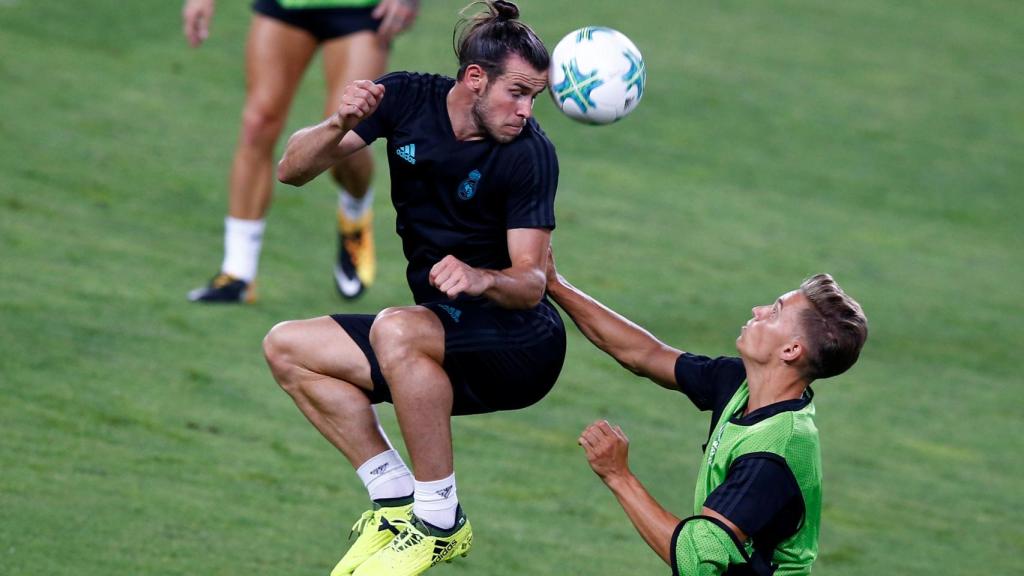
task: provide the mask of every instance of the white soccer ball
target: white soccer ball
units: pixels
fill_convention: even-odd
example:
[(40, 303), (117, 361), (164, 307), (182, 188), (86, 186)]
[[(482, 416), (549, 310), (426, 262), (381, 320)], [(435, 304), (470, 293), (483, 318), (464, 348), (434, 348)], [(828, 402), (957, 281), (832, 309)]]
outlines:
[(565, 36), (556, 46), (552, 53), (549, 74), (549, 89), (556, 106), (571, 118), (588, 124), (608, 124), (623, 118), (636, 108), (643, 95), (646, 79), (646, 68), (641, 54), (632, 41), (623, 34), (610, 28), (592, 26), (579, 29)]

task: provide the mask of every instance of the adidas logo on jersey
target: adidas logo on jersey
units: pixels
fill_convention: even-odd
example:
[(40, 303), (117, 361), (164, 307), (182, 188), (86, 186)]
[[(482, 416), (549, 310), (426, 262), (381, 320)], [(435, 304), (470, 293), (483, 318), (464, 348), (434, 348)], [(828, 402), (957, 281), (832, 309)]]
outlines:
[(416, 163), (415, 154), (415, 144), (413, 143), (401, 147), (396, 150), (396, 153), (399, 157), (413, 165)]

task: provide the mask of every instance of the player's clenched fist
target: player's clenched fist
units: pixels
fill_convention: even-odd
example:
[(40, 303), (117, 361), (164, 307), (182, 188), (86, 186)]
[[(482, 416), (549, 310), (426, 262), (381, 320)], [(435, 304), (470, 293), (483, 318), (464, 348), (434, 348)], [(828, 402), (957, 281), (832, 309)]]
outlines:
[(616, 475), (628, 472), (628, 447), (629, 441), (619, 426), (613, 426), (605, 420), (601, 420), (590, 425), (580, 435), (578, 442), (584, 449), (589, 464), (596, 474), (606, 481)]
[(383, 98), (385, 90), (384, 86), (368, 80), (357, 80), (347, 85), (344, 89), (342, 97), (342, 102), (335, 116), (335, 120), (342, 129), (346, 131), (353, 129), (357, 124), (375, 111)]
[(430, 284), (453, 299), (463, 293), (472, 296), (478, 296), (482, 294), (493, 285), (493, 278), (488, 274), (470, 266), (451, 255), (448, 255), (432, 267), (429, 276)]

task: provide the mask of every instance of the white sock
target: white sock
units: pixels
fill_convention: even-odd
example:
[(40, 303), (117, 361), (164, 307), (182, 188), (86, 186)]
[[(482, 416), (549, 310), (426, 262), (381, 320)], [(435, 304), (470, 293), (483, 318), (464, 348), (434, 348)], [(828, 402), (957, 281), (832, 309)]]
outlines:
[(407, 497), (414, 492), (413, 476), (396, 451), (391, 449), (374, 456), (362, 464), (357, 470), (357, 474), (367, 488), (371, 500), (376, 500)]
[(356, 198), (343, 188), (339, 188), (338, 197), (338, 209), (344, 213), (346, 217), (352, 220), (356, 220), (360, 218), (372, 207), (374, 194), (372, 188), (368, 189), (365, 195), (360, 198)]
[(224, 257), (220, 271), (248, 282), (252, 282), (256, 276), (265, 225), (265, 220), (248, 220), (238, 219), (229, 216), (225, 218)]
[(442, 529), (452, 528), (455, 524), (458, 501), (454, 471), (449, 477), (440, 480), (425, 482), (415, 481), (414, 505), (413, 512), (420, 519), (432, 525)]

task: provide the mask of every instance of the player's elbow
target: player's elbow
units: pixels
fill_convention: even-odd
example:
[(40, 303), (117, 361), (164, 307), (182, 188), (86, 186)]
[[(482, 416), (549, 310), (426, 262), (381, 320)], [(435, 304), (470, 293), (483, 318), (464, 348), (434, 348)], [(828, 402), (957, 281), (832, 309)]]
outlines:
[(287, 156), (279, 162), (277, 169), (277, 179), (282, 183), (294, 186), (303, 186), (309, 179), (305, 177), (291, 165)]
[(646, 347), (633, 347), (626, 347), (616, 350), (609, 350), (609, 353), (617, 360), (619, 364), (632, 373), (638, 376), (645, 377), (649, 377), (652, 371), (650, 361), (652, 357), (651, 350)]
[(532, 308), (540, 304), (543, 299), (546, 292), (546, 276), (543, 270), (535, 269), (530, 273), (530, 280), (528, 284), (528, 288), (525, 292), (524, 297), (526, 301), (526, 308)]
[(645, 371), (642, 364), (635, 354), (631, 354), (627, 351), (623, 353), (618, 354), (613, 351), (611, 354), (622, 367), (634, 374), (638, 376), (645, 376)]

